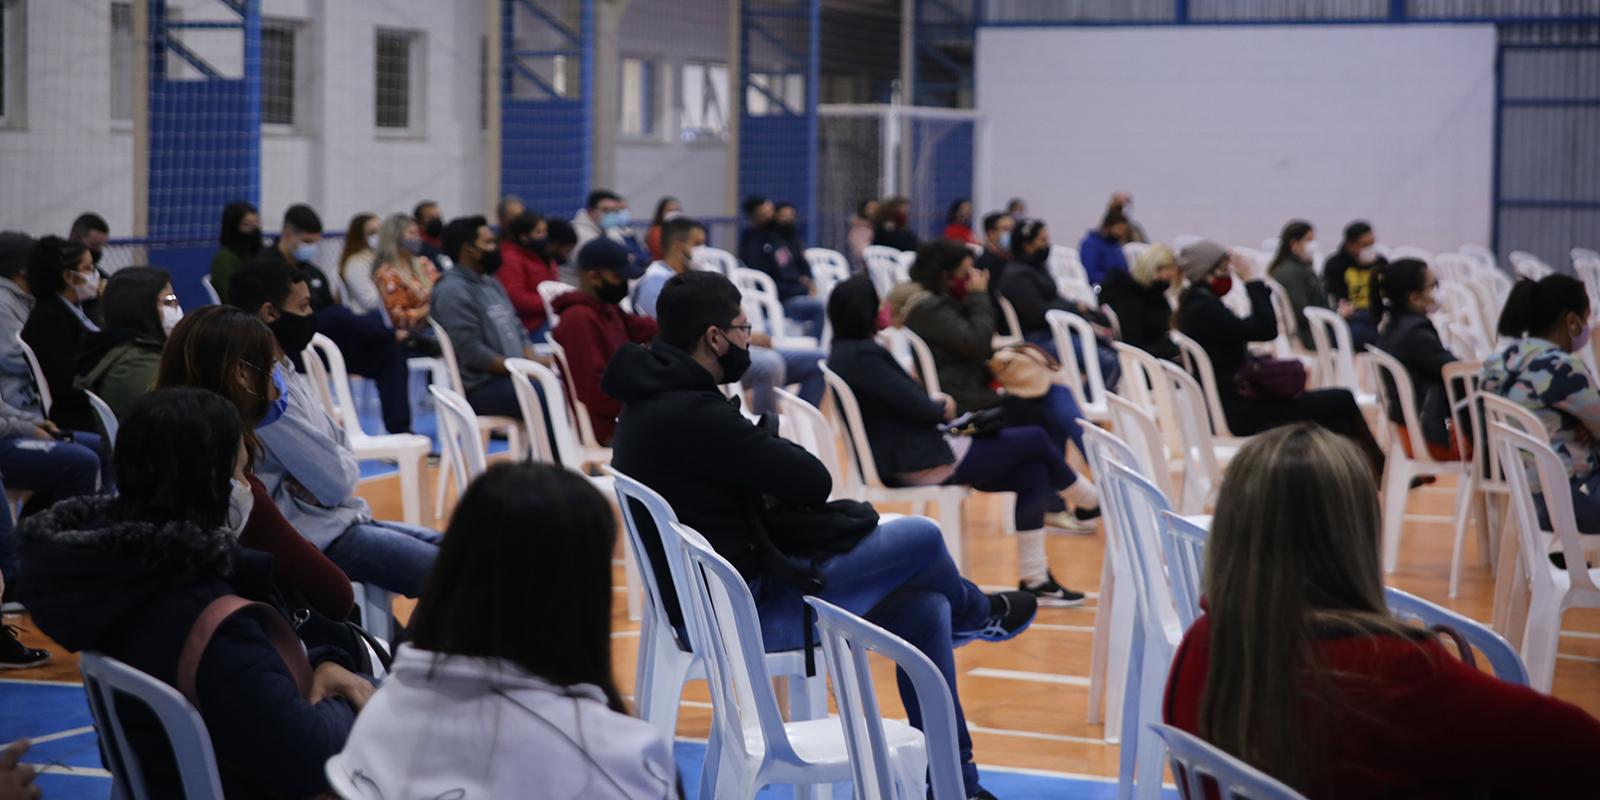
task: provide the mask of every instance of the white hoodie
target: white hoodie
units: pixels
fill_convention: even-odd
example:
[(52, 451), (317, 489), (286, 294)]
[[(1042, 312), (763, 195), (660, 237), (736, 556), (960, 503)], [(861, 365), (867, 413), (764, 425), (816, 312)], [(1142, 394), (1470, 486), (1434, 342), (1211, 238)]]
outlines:
[(363, 800), (538, 797), (559, 800), (570, 798), (664, 798), (677, 796), (671, 747), (645, 722), (610, 710), (599, 687), (586, 684), (564, 689), (499, 660), (437, 654), (402, 645), (396, 656), (390, 676), (361, 712), (344, 750), (329, 760), (326, 770), (333, 789), (342, 797)]

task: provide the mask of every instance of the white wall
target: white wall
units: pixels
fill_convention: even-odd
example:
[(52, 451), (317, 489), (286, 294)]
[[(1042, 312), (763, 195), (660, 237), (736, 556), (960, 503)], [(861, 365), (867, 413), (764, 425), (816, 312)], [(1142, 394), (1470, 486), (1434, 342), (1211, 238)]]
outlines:
[(1072, 245), (1097, 223), (1112, 190), (1125, 189), (1135, 193), (1135, 216), (1158, 241), (1188, 232), (1253, 248), (1295, 216), (1313, 221), (1321, 241), (1331, 245), (1348, 220), (1371, 219), (1381, 240), (1439, 251), (1488, 241), (1491, 226), (1495, 33), (1492, 26), (1349, 26), (1069, 28), (981, 28), (977, 48), (977, 106), (990, 115), (990, 209), (1014, 195), (1026, 197), (1032, 214), (1052, 222), (1055, 241)]

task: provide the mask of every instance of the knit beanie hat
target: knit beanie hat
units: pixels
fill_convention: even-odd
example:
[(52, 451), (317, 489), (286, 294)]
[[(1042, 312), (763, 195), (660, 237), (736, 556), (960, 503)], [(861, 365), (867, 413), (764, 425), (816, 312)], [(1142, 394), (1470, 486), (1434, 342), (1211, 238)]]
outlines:
[(1203, 240), (1184, 247), (1177, 257), (1176, 262), (1184, 277), (1193, 284), (1202, 281), (1219, 263), (1228, 257), (1228, 251), (1217, 243), (1207, 240)]

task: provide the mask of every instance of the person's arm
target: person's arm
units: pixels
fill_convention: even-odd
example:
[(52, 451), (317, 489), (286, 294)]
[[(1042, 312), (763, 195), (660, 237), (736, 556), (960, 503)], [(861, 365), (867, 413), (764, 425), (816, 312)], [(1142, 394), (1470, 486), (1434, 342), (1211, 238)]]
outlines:
[(347, 619), (355, 602), (349, 577), (313, 544), (302, 536), (283, 516), (262, 483), (253, 475), (246, 475), (255, 502), (238, 541), (242, 546), (268, 553), (273, 557), (272, 567), (275, 580), (285, 586), (298, 590), (319, 613), (336, 620)]
[(685, 441), (720, 442), (720, 446), (683, 454), (687, 469), (701, 470), (735, 491), (759, 493), (801, 507), (817, 507), (826, 502), (832, 488), (830, 474), (824, 465), (802, 447), (754, 425), (733, 407), (718, 399), (707, 397), (705, 407), (684, 415)]
[(1444, 366), (1458, 360), (1455, 355), (1444, 346), (1435, 329), (1429, 324), (1422, 324), (1415, 327), (1408, 332), (1403, 348), (1404, 354), (1401, 359), (1407, 367), (1421, 374), (1441, 377)]
[(658, 323), (654, 318), (638, 314), (623, 313), (623, 318), (630, 341), (641, 345), (649, 343), (654, 340), (659, 331)]
[(586, 406), (592, 419), (615, 419), (621, 410), (621, 403), (604, 392), (601, 387), (601, 380), (611, 354), (605, 350), (599, 319), (590, 306), (573, 305), (560, 315), (560, 321), (552, 333), (555, 340), (564, 350), (578, 400)]
[(1600, 392), (1579, 357), (1574, 354), (1557, 362), (1554, 377), (1548, 389), (1541, 394), (1547, 398), (1550, 406), (1573, 416), (1580, 420), (1591, 434), (1600, 437)]
[(1049, 307), (1048, 299), (1041, 296), (1039, 288), (1026, 273), (1031, 267), (1015, 267), (1007, 270), (1003, 275), (998, 287), (991, 287), (991, 291), (998, 290), (1001, 296), (1011, 303), (1022, 331), (1012, 331), (1016, 335), (1021, 335), (1024, 331), (1037, 330), (1046, 328), (1045, 314)]
[(227, 248), (223, 247), (218, 250), (211, 261), (209, 273), (213, 289), (223, 303), (229, 302), (229, 293), (232, 277), (237, 269), (242, 265), (242, 261), (238, 254)]
[(515, 263), (499, 270), (495, 275), (505, 289), (519, 317), (544, 317), (546, 312), (543, 301), (537, 290), (537, 283), (526, 268), (529, 264), (519, 258)]
[(777, 281), (778, 277), (778, 271), (772, 257), (765, 251), (763, 237), (759, 235), (753, 230), (747, 230), (740, 236), (738, 258), (746, 267), (760, 271)]
[(992, 344), (995, 328), (995, 317), (987, 291), (969, 291), (961, 302), (967, 311), (965, 315), (932, 297), (924, 304), (933, 307), (916, 316), (928, 319), (926, 324), (916, 326), (914, 331), (931, 345), (943, 348), (965, 359), (987, 359), (992, 353)]
[(1349, 296), (1344, 274), (1346, 265), (1344, 260), (1336, 256), (1326, 263), (1323, 276), (1323, 283), (1325, 292), (1328, 297), (1335, 300), (1348, 300)]
[(1262, 281), (1252, 280), (1244, 284), (1252, 306), (1250, 317), (1240, 318), (1218, 299), (1211, 298), (1198, 302), (1188, 313), (1192, 330), (1205, 332), (1207, 336), (1245, 342), (1273, 340), (1277, 334), (1276, 318), (1271, 307), (1270, 290)]
[(66, 309), (42, 310), (45, 303), (62, 303), (59, 297), (42, 297), (37, 299), (35, 309), (22, 333), (22, 338), (33, 350), (53, 399), (51, 418), (56, 419), (70, 406), (70, 398), (81, 395), (74, 385), (76, 352), (73, 346), (74, 336), (66, 326), (79, 324), (70, 318)]
[(666, 281), (651, 275), (646, 277), (638, 284), (634, 304), (635, 310), (647, 317), (654, 318), (656, 314), (656, 303)]
[(855, 360), (858, 370), (856, 379), (848, 382), (859, 399), (871, 398), (908, 420), (930, 424), (938, 424), (944, 421), (945, 404), (934, 398), (885, 351), (860, 353)]
[(288, 409), (277, 421), (256, 431), (257, 437), (270, 456), (288, 476), (305, 489), (322, 505), (329, 508), (341, 505), (354, 496), (360, 477), (359, 464), (343, 435), (320, 404), (315, 402), (299, 383), (308, 380), (304, 375), (294, 374), (287, 379), (291, 382)]
[(461, 366), (469, 370), (500, 375), (504, 372), (503, 356), (489, 345), (480, 313), (462, 287), (446, 287), (447, 291), (441, 292), (436, 289), (431, 304), (432, 315), (446, 330)]

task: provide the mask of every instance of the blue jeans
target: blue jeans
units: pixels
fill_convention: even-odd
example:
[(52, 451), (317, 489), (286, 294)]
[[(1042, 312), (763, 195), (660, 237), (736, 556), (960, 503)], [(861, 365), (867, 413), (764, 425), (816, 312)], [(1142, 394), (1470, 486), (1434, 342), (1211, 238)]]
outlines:
[(324, 549), (324, 553), (354, 581), (374, 585), (389, 591), (414, 598), (419, 596), (439, 550), (440, 533), (423, 527), (388, 521), (354, 524)]
[(1062, 502), (1059, 492), (1076, 482), (1078, 476), (1064, 461), (1062, 449), (1055, 446), (1043, 429), (1033, 426), (1001, 428), (995, 435), (974, 439), (970, 448), (946, 483), (953, 485), (965, 485), (987, 492), (1014, 492), (1017, 496), (1014, 513), (1014, 525), (1019, 532), (1043, 529), (1045, 514)]
[[(884, 524), (861, 541), (852, 551), (819, 561), (814, 567), (826, 585), (818, 597), (859, 615), (901, 637), (929, 657), (947, 681), (954, 703), (963, 772), (969, 795), (978, 789), (977, 769), (972, 759), (972, 745), (959, 698), (952, 649), (952, 632), (975, 630), (987, 620), (991, 606), (985, 593), (960, 575), (944, 545), (939, 526), (926, 518), (905, 517)], [(804, 603), (799, 590), (759, 576), (750, 583), (760, 618), (765, 647), (770, 651), (792, 650), (804, 646)], [(899, 689), (911, 724), (921, 729), (921, 720), (914, 692), (907, 678), (897, 670)], [(798, 558), (796, 564), (811, 566)]]
[(800, 324), (798, 335), (821, 336), (826, 318), (826, 308), (824, 302), (819, 298), (807, 295), (796, 295), (783, 300), (782, 305), (786, 317)]
[(751, 347), (751, 365), (740, 383), (751, 392), (751, 410), (757, 414), (778, 411), (774, 389), (793, 383), (799, 383), (799, 396), (814, 406), (819, 406), (826, 386), (818, 363), (827, 355), (821, 350), (776, 350), (759, 347)]
[[(17, 437), (0, 439), (0, 475), (4, 476), (5, 487), (33, 492), (23, 509), (24, 515), (45, 509), (56, 502), (73, 497), (95, 493), (101, 475), (102, 461), (95, 449), (100, 443), (100, 437), (85, 433), (74, 433), (74, 441)], [(9, 510), (0, 526), (0, 574), (9, 580), (15, 577), (18, 567), (16, 545)]]
[(1367, 346), (1378, 343), (1379, 335), (1377, 324), (1372, 315), (1369, 311), (1363, 309), (1354, 311), (1347, 321), (1351, 332), (1353, 349), (1355, 353), (1364, 353)]

